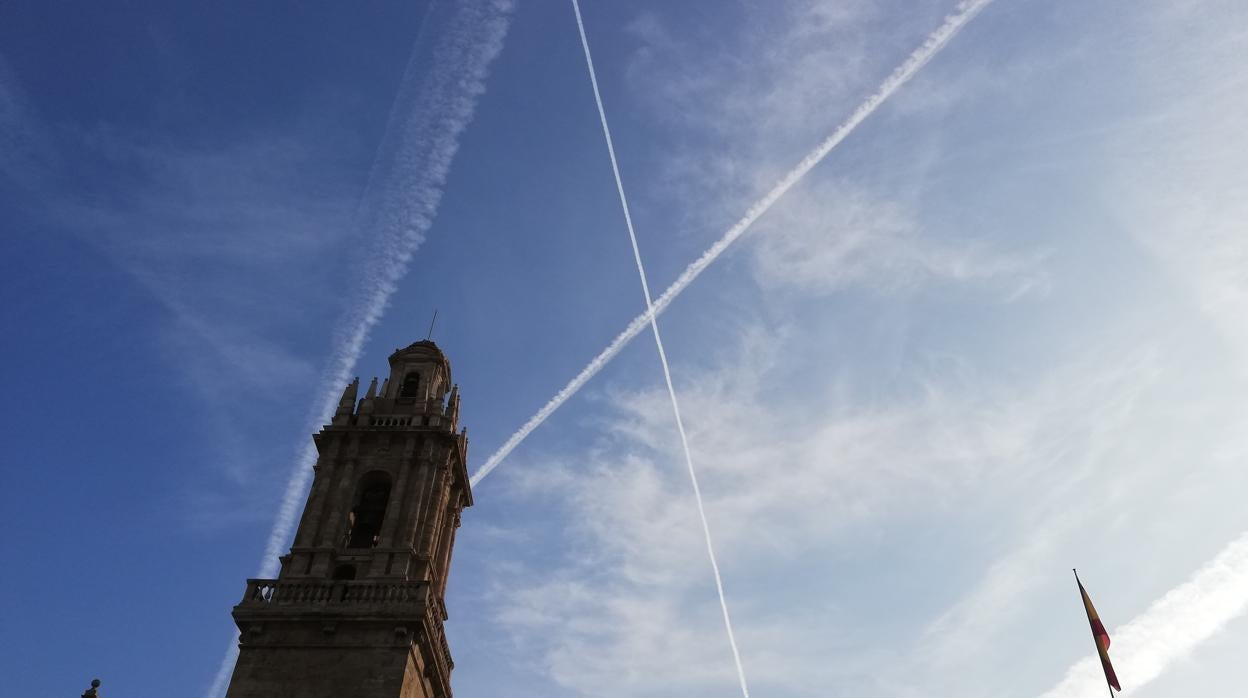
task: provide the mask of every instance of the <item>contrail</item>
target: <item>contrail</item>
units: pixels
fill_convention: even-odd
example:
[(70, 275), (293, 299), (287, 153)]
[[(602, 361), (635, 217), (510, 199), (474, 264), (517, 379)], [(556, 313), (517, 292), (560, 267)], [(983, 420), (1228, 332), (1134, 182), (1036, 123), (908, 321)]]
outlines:
[[(1139, 616), (1112, 632), (1114, 663), (1128, 690), (1141, 688), (1159, 676), (1169, 665), (1224, 628), (1226, 624), (1248, 610), (1248, 531), (1226, 546), (1214, 559), (1200, 568), (1192, 578), (1167, 593)], [(1098, 659), (1090, 657), (1073, 664), (1063, 680), (1041, 698), (1098, 698), (1103, 695), (1104, 683)]]
[(653, 317), (663, 312), (672, 301), (709, 266), (761, 216), (847, 137), (857, 127), (915, 75), (955, 37), (959, 31), (994, 0), (965, 0), (957, 5), (953, 13), (899, 66), (887, 78), (841, 125), (747, 210), (746, 214), (684, 271), (645, 312), (632, 320), (629, 325), (576, 376), (508, 439), (471, 477), (471, 484), (475, 486), (494, 469), (529, 435), (620, 352), (624, 346), (643, 330)]
[[(461, 135), (473, 118), (477, 99), (484, 91), (489, 66), (500, 52), (509, 26), (512, 0), (474, 0), (460, 3), (432, 50), (432, 66), (423, 71), (418, 59), (424, 27), (422, 23), (356, 218), (359, 231), (378, 230), (377, 245), (365, 267), (361, 286), (335, 329), (330, 360), (322, 379), (322, 388), (309, 419), (309, 430), (315, 431), (332, 416), (342, 387), (348, 382), (369, 333), (384, 314), (410, 260), (432, 224)], [(260, 564), (258, 577), (271, 577), (278, 572), (278, 557), (287, 545), (317, 457), (315, 446), (308, 441), (301, 449), (289, 479)], [(215, 698), (224, 694), (238, 651), (234, 638), (206, 696)]]
[(749, 698), (748, 686), (743, 665), (733, 631), (724, 589), (694, 465), (670, 370), (653, 306), (652, 298), (626, 196), (599, 88), (578, 0), (572, 0), (576, 21), (614, 178), (633, 252), (646, 305), (646, 312), (654, 337), (684, 454), (721, 609), (725, 628), (743, 696)]

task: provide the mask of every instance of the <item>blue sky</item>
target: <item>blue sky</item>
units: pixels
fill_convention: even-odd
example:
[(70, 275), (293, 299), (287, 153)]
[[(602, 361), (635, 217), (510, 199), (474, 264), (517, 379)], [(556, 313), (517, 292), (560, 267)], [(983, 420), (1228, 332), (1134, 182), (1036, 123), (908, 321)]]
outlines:
[[(1109, 629), (1123, 687), (1140, 696), (1234, 692), (1248, 640), (1245, 389), (1248, 385), (1248, 134), (1248, 8), (1228, 0), (1102, 2), (995, 0), (703, 274), (660, 317), (750, 687), (755, 696), (1101, 696), (1070, 567), (1078, 566)], [(347, 357), (364, 378), (382, 372), (389, 352), (423, 335), (437, 307), (436, 339), (452, 359), (475, 469), (644, 308), (569, 3), (520, 0), (511, 8), (480, 2), (176, 6), (9, 3), (0, 12), (0, 278), (4, 379), (3, 575), (0, 668), (15, 695), (73, 695), (98, 675), (111, 696), (207, 695), (232, 635), (228, 611), (258, 568), (321, 402)], [(457, 693), (467, 696), (726, 696), (738, 689), (656, 352), (643, 333), (481, 482), (459, 537), (448, 601)], [(585, 20), (651, 286), (660, 291), (856, 108), (955, 8), (953, 1), (585, 2)], [(357, 355), (342, 350), (365, 307), (381, 312)], [(481, 86), (434, 79), (472, 70)], [(379, 277), (401, 275), (378, 296)]]

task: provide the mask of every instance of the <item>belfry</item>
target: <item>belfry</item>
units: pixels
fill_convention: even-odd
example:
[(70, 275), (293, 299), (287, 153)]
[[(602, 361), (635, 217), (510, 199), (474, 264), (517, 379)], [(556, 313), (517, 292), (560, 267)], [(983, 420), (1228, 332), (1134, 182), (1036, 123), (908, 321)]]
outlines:
[(277, 579), (249, 579), (243, 599), (232, 611), (240, 633), (240, 652), (226, 698), (450, 698), (453, 662), (442, 627), (447, 615), (444, 598), (454, 541), (462, 509), (473, 503), (466, 467), (467, 430), (458, 431), (459, 387), (452, 387), (449, 361), (432, 341), (419, 341), (390, 355), (390, 373), (379, 389), (375, 377), (358, 403), (359, 378), (346, 387), (332, 422), (313, 437), (319, 453), (314, 478), (291, 550), (283, 557)]

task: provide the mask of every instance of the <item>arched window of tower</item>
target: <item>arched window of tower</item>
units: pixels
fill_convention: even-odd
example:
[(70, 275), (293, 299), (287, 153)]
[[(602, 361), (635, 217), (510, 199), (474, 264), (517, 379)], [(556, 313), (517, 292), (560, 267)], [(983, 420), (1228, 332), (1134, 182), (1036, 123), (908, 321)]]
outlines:
[(409, 398), (415, 398), (419, 396), (419, 387), (420, 381), (418, 373), (413, 371), (406, 374), (403, 381), (400, 392), (400, 397)]
[(389, 499), (391, 484), (390, 476), (386, 473), (378, 471), (372, 471), (363, 476), (358, 487), (356, 504), (349, 514), (350, 529), (347, 538), (347, 548), (370, 548), (377, 544)]

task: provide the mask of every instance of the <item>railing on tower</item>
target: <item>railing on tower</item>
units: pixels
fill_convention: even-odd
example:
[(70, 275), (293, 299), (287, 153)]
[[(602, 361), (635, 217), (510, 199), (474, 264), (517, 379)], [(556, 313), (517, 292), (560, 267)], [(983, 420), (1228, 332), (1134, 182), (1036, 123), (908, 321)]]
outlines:
[(431, 659), (437, 666), (437, 675), (446, 680), (454, 666), (449, 646), (443, 630), (445, 607), (440, 599), (429, 594), (430, 584), (422, 581), (321, 580), (248, 579), (245, 595), (236, 610), (247, 609), (254, 611), (283, 608), (298, 611), (318, 608), (329, 609), (340, 608), (352, 613), (367, 609), (373, 612), (399, 611), (403, 617), (421, 619), (419, 626), (426, 640), (426, 646), (432, 653)]
[(424, 607), (428, 602), (428, 583), (421, 581), (320, 580), (295, 580), (249, 579), (244, 597), (239, 605), (244, 607), (307, 606), (356, 606), (363, 605)]
[(374, 412), (370, 409), (355, 414), (350, 422), (358, 426), (383, 427), (441, 427), (455, 430), (458, 419), (458, 399), (454, 394), (450, 400), (439, 398), (424, 400), (405, 399), (388, 408), (382, 407), (386, 412)]

